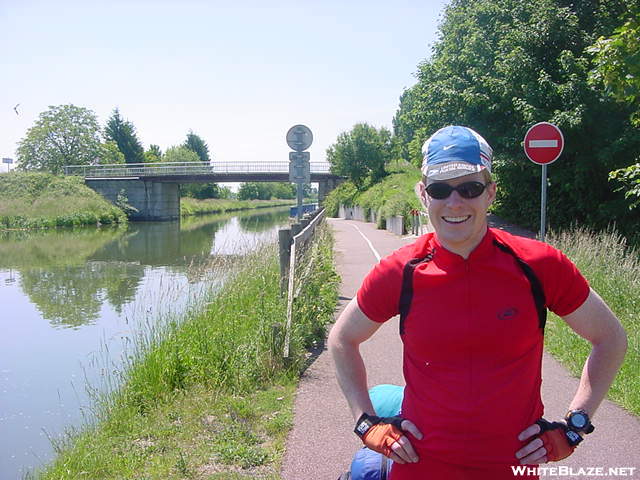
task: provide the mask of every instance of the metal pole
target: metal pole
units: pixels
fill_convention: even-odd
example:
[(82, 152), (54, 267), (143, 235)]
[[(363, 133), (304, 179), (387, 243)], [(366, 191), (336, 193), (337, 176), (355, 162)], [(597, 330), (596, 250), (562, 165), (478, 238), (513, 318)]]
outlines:
[(542, 167), (542, 173), (541, 196), (541, 213), (540, 236), (540, 240), (543, 241), (545, 240), (546, 226), (546, 210), (547, 188), (547, 166), (545, 163)]
[(300, 181), (296, 184), (297, 186), (297, 217), (298, 223), (301, 219), (302, 215), (303, 191), (303, 185)]

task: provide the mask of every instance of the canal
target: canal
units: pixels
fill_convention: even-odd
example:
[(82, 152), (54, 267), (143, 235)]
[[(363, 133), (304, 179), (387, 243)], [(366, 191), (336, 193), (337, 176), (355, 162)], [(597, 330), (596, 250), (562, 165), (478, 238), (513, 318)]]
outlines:
[(134, 344), (135, 338), (158, 322), (178, 317), (221, 280), (220, 271), (211, 279), (207, 274), (207, 263), (222, 257), (237, 257), (264, 243), (277, 240), (277, 230), (288, 223), (288, 209), (278, 208), (224, 216), (202, 216), (185, 218), (181, 222), (133, 223), (123, 228), (93, 228), (32, 232), (0, 232), (0, 438), (0, 479), (20, 479), (29, 471), (50, 461), (54, 455), (52, 443), (71, 428), (91, 420), (91, 393), (108, 387), (117, 375), (123, 359)]

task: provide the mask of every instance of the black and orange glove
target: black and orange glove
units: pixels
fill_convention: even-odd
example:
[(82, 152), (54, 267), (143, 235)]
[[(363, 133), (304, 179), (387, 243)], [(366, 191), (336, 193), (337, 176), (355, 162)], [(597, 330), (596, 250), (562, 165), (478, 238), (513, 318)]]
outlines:
[(576, 447), (583, 439), (578, 433), (568, 428), (567, 424), (560, 422), (550, 422), (543, 418), (536, 422), (540, 427), (540, 432), (537, 436), (543, 441), (544, 447), (547, 452), (546, 456), (549, 461), (558, 461), (568, 457), (573, 453)]
[(400, 416), (388, 417), (381, 417), (369, 415), (365, 413), (358, 419), (354, 431), (368, 448), (384, 455), (388, 457), (393, 451), (390, 447), (404, 435), (401, 426), (404, 419)]

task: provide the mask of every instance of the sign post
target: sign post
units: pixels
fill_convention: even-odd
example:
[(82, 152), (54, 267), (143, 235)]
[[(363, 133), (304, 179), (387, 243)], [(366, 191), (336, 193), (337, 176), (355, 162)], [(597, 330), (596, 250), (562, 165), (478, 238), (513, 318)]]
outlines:
[(560, 156), (564, 147), (564, 138), (562, 132), (556, 125), (546, 122), (541, 122), (532, 126), (527, 132), (524, 138), (524, 150), (527, 157), (534, 163), (542, 166), (541, 201), (540, 241), (544, 241), (546, 232), (546, 210), (547, 188), (547, 166), (557, 160)]
[(290, 163), (289, 170), (289, 181), (296, 183), (297, 197), (297, 214), (296, 216), (299, 222), (302, 216), (303, 188), (303, 183), (310, 183), (310, 153), (303, 151), (309, 148), (313, 140), (313, 136), (311, 130), (307, 127), (303, 125), (295, 125), (288, 130), (286, 137), (287, 144), (295, 151), (289, 153), (289, 159)]
[(7, 174), (10, 170), (10, 167), (13, 162), (13, 159), (11, 158), (2, 158), (2, 163), (7, 164)]

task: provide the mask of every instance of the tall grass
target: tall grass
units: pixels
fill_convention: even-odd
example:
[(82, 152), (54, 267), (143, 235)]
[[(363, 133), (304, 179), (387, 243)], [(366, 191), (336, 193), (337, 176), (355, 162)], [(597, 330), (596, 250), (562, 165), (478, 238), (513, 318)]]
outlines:
[(113, 388), (96, 403), (97, 422), (58, 446), (58, 458), (39, 477), (44, 479), (99, 478), (236, 478), (201, 474), (208, 471), (231, 472), (237, 469), (268, 468), (274, 474), (267, 478), (278, 478), (276, 465), (283, 454), (283, 444), (291, 419), (292, 386), (306, 362), (306, 348), (323, 337), (325, 327), (331, 321), (336, 299), (338, 280), (332, 265), (332, 240), (327, 226), (319, 229), (314, 261), (306, 259), (313, 266), (304, 283), (296, 304), (290, 359), (282, 357), (286, 300), (280, 289), (277, 246), (271, 245), (219, 270), (219, 263), (213, 267), (213, 278), (226, 271), (228, 276), (222, 287), (194, 308), (182, 319), (173, 319), (147, 329), (139, 338)]
[[(610, 397), (635, 414), (640, 414), (640, 324), (640, 258), (637, 250), (629, 248), (624, 238), (613, 230), (596, 233), (583, 227), (577, 227), (561, 233), (551, 233), (547, 240), (568, 255), (586, 277), (592, 288), (600, 294), (622, 323), (628, 335), (628, 350), (623, 364), (610, 390)], [(571, 332), (570, 328), (557, 317), (551, 315), (546, 334), (547, 348), (575, 375), (580, 375), (583, 363), (592, 348), (589, 343)]]

